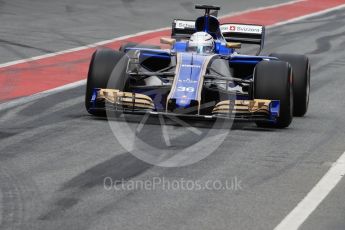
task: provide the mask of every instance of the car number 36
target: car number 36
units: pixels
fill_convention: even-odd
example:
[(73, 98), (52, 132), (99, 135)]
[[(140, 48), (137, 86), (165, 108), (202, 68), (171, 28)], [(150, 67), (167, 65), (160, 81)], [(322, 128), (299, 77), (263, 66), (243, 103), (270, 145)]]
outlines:
[(179, 87), (178, 86), (177, 91), (182, 92), (187, 92), (192, 93), (196, 90), (192, 87)]

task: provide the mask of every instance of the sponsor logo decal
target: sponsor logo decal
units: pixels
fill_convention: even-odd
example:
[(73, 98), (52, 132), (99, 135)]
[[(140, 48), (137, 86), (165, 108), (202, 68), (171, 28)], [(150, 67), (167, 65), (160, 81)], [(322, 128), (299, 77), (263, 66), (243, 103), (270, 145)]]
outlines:
[(262, 26), (253, 25), (249, 25), (233, 24), (227, 24), (229, 25), (225, 25), (221, 26), (221, 30), (223, 33), (232, 32), (239, 33), (256, 34), (261, 34), (262, 32)]
[(178, 82), (186, 83), (190, 83), (193, 84), (198, 82), (194, 80), (192, 80), (188, 78), (189, 79), (185, 79), (183, 80), (179, 79)]
[(201, 66), (199, 65), (191, 65), (183, 64), (182, 67), (187, 68), (201, 68)]
[(193, 21), (185, 21), (175, 20), (175, 28), (178, 29), (194, 29), (195, 27), (195, 22)]
[(261, 33), (262, 29), (257, 27), (245, 26), (237, 26), (236, 29), (237, 32), (255, 33)]

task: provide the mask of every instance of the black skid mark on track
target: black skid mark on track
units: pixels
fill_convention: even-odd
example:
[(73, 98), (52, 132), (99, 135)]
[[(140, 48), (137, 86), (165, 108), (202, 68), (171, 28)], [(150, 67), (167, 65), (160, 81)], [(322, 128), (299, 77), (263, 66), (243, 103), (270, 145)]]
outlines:
[(340, 33), (328, 36), (325, 36), (317, 39), (316, 41), (317, 45), (317, 49), (316, 49), (313, 51), (306, 54), (308, 55), (319, 54), (324, 53), (328, 51), (332, 48), (331, 43), (331, 41), (340, 37), (343, 37), (345, 34), (345, 32), (342, 32)]
[[(39, 216), (39, 220), (51, 220), (56, 218), (65, 214), (67, 210), (77, 205), (80, 200), (75, 197), (80, 197), (89, 190), (97, 186), (103, 187), (104, 179), (109, 176), (114, 181), (125, 181), (135, 177), (141, 174), (152, 167), (152, 165), (146, 163), (136, 158), (129, 153), (125, 153), (120, 155), (116, 156), (111, 159), (99, 164), (93, 167), (79, 175), (66, 182), (58, 192), (65, 194), (63, 197), (57, 198), (50, 210), (43, 215)], [(57, 193), (57, 197), (59, 196)]]
[(32, 46), (21, 43), (9, 41), (8, 40), (0, 39), (0, 43), (2, 43), (6, 45), (16, 46), (18, 47), (32, 49), (40, 51), (46, 53), (50, 53), (54, 51), (46, 49), (45, 49)]
[(84, 42), (80, 39), (76, 38), (73, 37), (75, 36), (71, 36), (66, 33), (60, 32), (62, 31), (55, 30), (51, 30), (51, 33), (60, 36), (63, 41), (67, 41), (76, 45), (77, 46), (85, 46), (90, 45), (86, 42)]
[[(266, 44), (264, 50), (270, 50), (278, 48), (285, 45), (297, 42), (304, 39), (305, 34), (315, 34), (314, 36), (312, 41), (316, 40), (319, 36), (314, 32), (321, 30), (318, 28), (323, 28), (322, 31), (323, 33), (328, 32), (328, 34), (332, 34), (337, 28), (342, 28), (344, 23), (345, 15), (339, 14), (335, 15), (334, 20), (324, 19), (330, 16), (327, 13), (326, 15), (322, 15), (322, 17), (318, 18), (291, 23), (285, 26), (286, 30), (282, 32), (280, 27), (270, 30), (268, 36), (275, 37), (277, 38), (274, 40), (279, 40), (282, 42), (275, 42), (269, 39)], [(293, 29), (293, 31), (289, 31), (289, 27), (298, 28), (299, 25), (303, 25), (307, 24), (310, 26), (304, 26), (300, 29)], [(322, 25), (318, 24), (313, 25), (312, 23), (320, 23), (321, 21)], [(308, 54), (313, 54), (312, 52)], [(319, 52), (319, 50), (316, 51)]]
[[(323, 23), (322, 25), (306, 26), (305, 27), (301, 29), (297, 29), (292, 32), (281, 33), (280, 35), (284, 37), (286, 36), (293, 37), (302, 37), (306, 35), (304, 34), (315, 34), (315, 31), (319, 31), (319, 28), (323, 28), (322, 32), (330, 32), (335, 30), (336, 29), (343, 27), (345, 16), (345, 15), (339, 14), (334, 15), (334, 12), (331, 12), (330, 15), (335, 17), (331, 20), (326, 18), (330, 16), (329, 14), (322, 15), (321, 18), (318, 18), (307, 20), (297, 22), (288, 24), (287, 27), (291, 26), (295, 27), (299, 25), (302, 25), (314, 23)], [(282, 29), (278, 28), (276, 28), (280, 31)]]
[(62, 190), (77, 188), (82, 190), (91, 188), (97, 186), (103, 186), (103, 181), (105, 177), (110, 177), (114, 180), (127, 180), (136, 176), (137, 176), (153, 166), (138, 159), (129, 153), (123, 153), (123, 154), (116, 156), (111, 159), (99, 164), (79, 175), (63, 185)]
[[(31, 58), (24, 53), (25, 52), (21, 52), (21, 50), (16, 48), (18, 46), (9, 45), (5, 45), (2, 47), (10, 53), (13, 54), (17, 57), (19, 57), (16, 59), (22, 59)], [(14, 68), (12, 71), (18, 71), (18, 70)]]
[(15, 133), (3, 132), (0, 131), (0, 140), (3, 139), (11, 137), (16, 135), (17, 134), (19, 133)]

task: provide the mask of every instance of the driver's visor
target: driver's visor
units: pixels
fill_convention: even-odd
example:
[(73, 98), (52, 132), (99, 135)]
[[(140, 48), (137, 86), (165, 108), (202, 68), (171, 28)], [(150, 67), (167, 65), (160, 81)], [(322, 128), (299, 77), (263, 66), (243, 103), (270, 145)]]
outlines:
[(204, 53), (211, 53), (213, 51), (213, 47), (207, 46), (199, 46), (195, 47), (190, 47), (189, 46), (188, 51), (192, 52), (201, 53), (201, 54)]

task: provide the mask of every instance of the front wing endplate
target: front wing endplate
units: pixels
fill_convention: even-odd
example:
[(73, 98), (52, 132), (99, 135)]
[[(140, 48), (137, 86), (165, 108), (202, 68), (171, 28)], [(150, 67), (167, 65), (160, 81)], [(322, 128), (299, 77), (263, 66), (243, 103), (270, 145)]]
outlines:
[(219, 102), (214, 108), (212, 112), (215, 115), (227, 115), (231, 114), (241, 116), (252, 116), (250, 115), (259, 116), (265, 116), (270, 117), (273, 115), (278, 117), (280, 113), (272, 114), (272, 107), (275, 101), (269, 100), (253, 99), (255, 100), (228, 100)]
[(97, 90), (97, 100), (100, 101), (104, 100), (104, 101), (112, 104), (118, 107), (125, 109), (136, 109), (153, 110), (154, 108), (154, 104), (151, 98), (145, 95), (136, 93), (128, 92), (123, 92), (119, 90), (113, 89), (94, 89)]

